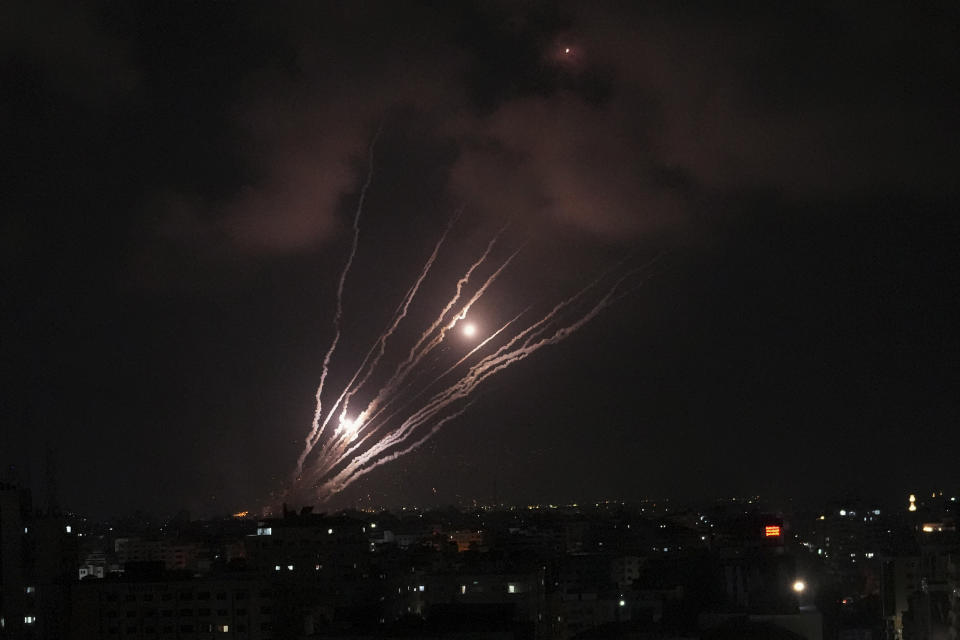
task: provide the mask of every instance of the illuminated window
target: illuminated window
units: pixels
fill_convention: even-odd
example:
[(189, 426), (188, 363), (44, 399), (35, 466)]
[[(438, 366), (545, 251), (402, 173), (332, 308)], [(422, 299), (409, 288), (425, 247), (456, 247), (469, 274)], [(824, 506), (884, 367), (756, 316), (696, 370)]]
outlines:
[(781, 534), (781, 527), (778, 525), (766, 525), (764, 528), (764, 537), (779, 537)]
[(514, 584), (508, 584), (508, 585), (507, 589), (508, 593), (512, 594), (516, 593), (516, 585)]
[(27, 624), (33, 624), (37, 621), (35, 616), (25, 616), (24, 619), (24, 623)]
[(25, 592), (28, 594), (33, 594), (35, 591), (35, 587), (33, 586), (29, 586), (25, 587)]
[(267, 536), (272, 535), (272, 527), (258, 527), (257, 532), (257, 536)]
[(467, 586), (465, 585), (461, 585), (460, 590), (461, 594), (465, 594), (467, 590)]
[(67, 534), (72, 533), (72, 528), (70, 525), (66, 525), (65, 530)]

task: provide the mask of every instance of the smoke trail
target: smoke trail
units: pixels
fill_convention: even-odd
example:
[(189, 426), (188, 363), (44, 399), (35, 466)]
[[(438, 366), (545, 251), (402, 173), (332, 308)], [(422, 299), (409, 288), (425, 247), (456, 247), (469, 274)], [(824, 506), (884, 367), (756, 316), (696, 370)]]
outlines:
[[(407, 294), (402, 305), (402, 310), (391, 325), (378, 341), (379, 350), (376, 356), (370, 364), (366, 374), (346, 396), (344, 403), (344, 412), (348, 409), (349, 401), (356, 392), (365, 385), (376, 366), (384, 355), (387, 341), (397, 328), (401, 320), (406, 316), (413, 299), (436, 259), (440, 249), (450, 231), (463, 211), (459, 209), (439, 239), (416, 281)], [(353, 385), (353, 380), (350, 381), (348, 388)]]
[[(531, 308), (528, 307), (508, 321), (492, 334), (446, 370), (435, 378), (400, 407), (396, 409), (388, 415), (382, 418), (382, 423), (389, 423), (397, 414), (405, 409), (412, 404), (433, 387), (437, 383), (456, 369), (478, 351), (494, 339), (511, 325)], [(375, 416), (368, 421), (368, 424), (374, 420)], [(347, 451), (347, 456), (351, 453)]]
[[(348, 464), (339, 477), (369, 460), (376, 455), (404, 439), (407, 434), (453, 401), (467, 393), (476, 385), (471, 382), (477, 373), (496, 364), (504, 358), (514, 354), (506, 351), (524, 337), (556, 316), (560, 311), (597, 285), (603, 276), (601, 275), (574, 295), (555, 306), (549, 313), (515, 337), (494, 354), (475, 364), (462, 379), (447, 389), (434, 396), (426, 405), (409, 417), (396, 429)], [(364, 440), (349, 451), (336, 450), (337, 460), (325, 460), (326, 464), (317, 467), (317, 473), (312, 477), (321, 477), (329, 470), (341, 463), (345, 457), (350, 455), (375, 433), (374, 429)], [(396, 411), (384, 420), (385, 425)], [(521, 348), (526, 347), (530, 337)], [(371, 421), (377, 417), (373, 416)]]
[[(417, 279), (407, 292), (394, 314), (393, 320), (367, 353), (357, 370), (327, 414), (322, 425), (321, 430), (326, 427), (342, 400), (344, 405), (342, 416), (347, 412), (350, 399), (366, 383), (385, 352), (386, 343), (396, 330), (400, 323), (406, 316), (412, 301), (435, 261), (441, 247), (445, 241), (449, 232), (461, 215), (463, 209), (459, 209), (456, 213), (439, 239), (427, 261), (424, 265)], [(355, 381), (366, 366), (367, 371), (363, 378), (354, 386)], [(367, 364), (374, 352), (377, 354), (369, 364)], [(316, 443), (310, 447), (311, 451)]]
[(442, 310), (437, 318), (423, 333), (419, 339), (410, 350), (407, 359), (397, 367), (397, 373), (405, 367), (410, 365), (414, 357), (418, 350), (432, 333), (442, 324), (444, 318), (449, 311), (458, 301), (462, 292), (463, 286), (469, 282), (471, 276), (475, 270), (485, 262), (494, 246), (500, 237), (510, 224), (508, 223), (502, 227), (494, 237), (489, 242), (485, 250), (478, 260), (474, 262), (456, 284), (456, 289), (455, 294)]
[[(446, 349), (445, 338), (497, 281), (523, 248), (516, 249), (480, 284), (466, 302), (460, 303), (466, 286), (478, 269), (486, 264), (493, 249), (509, 225), (504, 225), (456, 283), (454, 293), (360, 413), (352, 421), (347, 418), (352, 399), (367, 385), (385, 357), (387, 342), (396, 332), (434, 264), (447, 237), (462, 210), (448, 224), (413, 284), (406, 292), (388, 324), (364, 356), (359, 366), (324, 418), (322, 394), (340, 336), (343, 313), (343, 297), (346, 279), (358, 250), (361, 214), (374, 173), (374, 149), (382, 129), (378, 129), (369, 146), (367, 177), (361, 189), (354, 221), (352, 247), (338, 282), (333, 340), (324, 358), (313, 423), (298, 461), (294, 484), (309, 483), (321, 498), (342, 490), (367, 473), (418, 448), (446, 424), (462, 415), (475, 401), (474, 392), (489, 379), (547, 346), (561, 342), (591, 321), (607, 307), (633, 292), (639, 284), (622, 291), (621, 285), (660, 259), (659, 255), (641, 267), (623, 272), (622, 267), (633, 255), (612, 266), (570, 296), (554, 305), (550, 310), (501, 344), (495, 351), (472, 363), (458, 379), (434, 394), (432, 389), (514, 325), (530, 308), (525, 309), (436, 376), (431, 368)], [(303, 463), (320, 444), (327, 426), (342, 405), (339, 425), (323, 443), (307, 472)], [(622, 273), (609, 285), (611, 274)], [(429, 393), (433, 393), (422, 405), (420, 399)], [(588, 296), (593, 302), (583, 302)]]
[(378, 460), (365, 469), (351, 477), (347, 483), (339, 486), (333, 484), (334, 480), (327, 483), (318, 491), (318, 497), (325, 495), (330, 495), (338, 491), (343, 489), (355, 480), (376, 468), (386, 463), (396, 459), (418, 448), (438, 431), (445, 424), (459, 417), (464, 413), (472, 406), (473, 402), (470, 402), (458, 411), (450, 415), (445, 417), (436, 423), (429, 433), (403, 450), (392, 453)]
[[(391, 402), (391, 396), (396, 397), (396, 392), (416, 366), (435, 348), (440, 344), (448, 331), (469, 312), (471, 307), (496, 280), (522, 249), (518, 249), (506, 259), (494, 273), (490, 275), (447, 325), (441, 326), (443, 318), (460, 298), (462, 286), (474, 269), (481, 264), (488, 254), (492, 244), (480, 259), (468, 270), (467, 275), (458, 282), (458, 288), (454, 297), (443, 309), (437, 319), (421, 337), (414, 349), (386, 383), (374, 399), (362, 413), (361, 425), (364, 420), (369, 421), (375, 419)], [(427, 345), (423, 346), (424, 339), (437, 330), (440, 326), (440, 332)]]
[[(333, 492), (341, 490), (373, 469), (419, 446), (430, 437), (445, 423), (461, 414), (463, 409), (450, 416), (442, 418), (438, 424), (412, 446), (379, 459), (375, 458), (392, 447), (401, 445), (419, 427), (433, 419), (443, 410), (458, 401), (467, 398), (483, 382), (500, 371), (524, 359), (544, 347), (563, 341), (593, 319), (610, 304), (622, 283), (640, 270), (633, 270), (620, 277), (588, 311), (575, 321), (558, 329), (551, 335), (534, 342), (532, 338), (525, 341), (522, 346), (486, 358), (472, 367), (465, 376), (446, 389), (436, 394), (426, 405), (406, 419), (398, 428), (348, 463), (345, 468), (324, 483), (321, 491)], [(540, 325), (557, 312), (557, 307), (532, 326)], [(583, 291), (565, 301), (567, 305)], [(593, 283), (586, 288), (591, 288), (597, 283)]]
[[(476, 303), (509, 265), (522, 248), (516, 250), (486, 279), (470, 299), (446, 325), (442, 325), (443, 319), (462, 294), (462, 287), (468, 281), (470, 276), (487, 258), (497, 237), (506, 229), (505, 225), (488, 245), (482, 256), (470, 267), (465, 275), (458, 282), (456, 293), (443, 309), (438, 317), (421, 337), (404, 364), (399, 367), (381, 389), (375, 397), (353, 422), (351, 441), (333, 440), (324, 445), (323, 452), (310, 473), (310, 477), (321, 476), (337, 465), (346, 454), (344, 450), (359, 434), (364, 425), (376, 421), (393, 402), (400, 397), (397, 392), (412, 372), (434, 348), (440, 344), (448, 331), (469, 312), (472, 305)], [(351, 451), (362, 445), (377, 431), (378, 427), (365, 429), (369, 432)], [(440, 332), (425, 347), (423, 343), (439, 326)], [(324, 428), (333, 414), (331, 410), (323, 424)], [(302, 464), (298, 469), (298, 473), (302, 474)], [(316, 444), (315, 440), (310, 446), (311, 450)], [(341, 419), (347, 418), (342, 414)]]
[(337, 290), (336, 303), (336, 309), (334, 317), (334, 337), (324, 357), (320, 382), (316, 394), (316, 408), (310, 431), (306, 439), (306, 446), (297, 463), (297, 473), (302, 472), (302, 466), (305, 459), (322, 433), (318, 423), (322, 414), (322, 391), (329, 372), (329, 365), (340, 338), (343, 309), (343, 293), (346, 279), (351, 267), (357, 251), (360, 229), (359, 224), (365, 200), (373, 178), (374, 168), (374, 150), (383, 128), (382, 120), (368, 148), (368, 165), (366, 179), (360, 191), (359, 198), (353, 221), (353, 236), (351, 250), (340, 276)]
[[(506, 323), (490, 336), (478, 345), (456, 363), (434, 379), (402, 405), (387, 415), (381, 418), (379, 413), (369, 418), (367, 424), (368, 433), (356, 444), (341, 454), (340, 459), (331, 462), (324, 468), (317, 467), (315, 475), (322, 475), (338, 464), (345, 458), (350, 456), (376, 434), (378, 429), (387, 424), (399, 413), (415, 402), (438, 382), (458, 367), (480, 349), (493, 340), (531, 308), (528, 307)], [(379, 418), (380, 426), (373, 426)], [(389, 403), (384, 405), (383, 410), (390, 404)]]

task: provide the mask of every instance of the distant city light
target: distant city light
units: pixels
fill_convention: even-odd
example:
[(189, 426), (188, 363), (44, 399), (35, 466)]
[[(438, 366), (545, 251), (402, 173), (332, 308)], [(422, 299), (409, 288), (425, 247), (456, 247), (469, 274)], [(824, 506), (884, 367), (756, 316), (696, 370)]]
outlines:
[(623, 599), (619, 600), (619, 605), (620, 607), (624, 607), (626, 603), (625, 600), (621, 600)]
[(71, 525), (66, 525), (65, 528), (65, 532), (69, 534), (70, 533), (72, 533), (72, 529)]
[(847, 515), (847, 511), (843, 509), (842, 508), (839, 512), (840, 517), (841, 516), (845, 516)]

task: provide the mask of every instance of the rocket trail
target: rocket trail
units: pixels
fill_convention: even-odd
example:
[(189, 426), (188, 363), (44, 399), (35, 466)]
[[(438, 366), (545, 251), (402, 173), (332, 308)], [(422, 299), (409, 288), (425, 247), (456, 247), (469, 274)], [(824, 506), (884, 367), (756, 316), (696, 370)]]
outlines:
[(473, 349), (456, 363), (438, 376), (424, 388), (404, 402), (404, 404), (387, 415), (380, 418), (379, 414), (370, 417), (367, 421), (369, 431), (359, 443), (345, 451), (343, 455), (348, 456), (364, 445), (371, 437), (375, 436), (377, 427), (369, 427), (379, 418), (382, 424), (387, 424), (400, 412), (404, 410), (421, 397), (441, 380), (453, 371), (507, 328), (521, 316), (528, 311), (530, 306), (505, 324), (493, 334)]
[[(470, 299), (446, 325), (442, 325), (442, 320), (461, 296), (463, 283), (468, 280), (469, 276), (486, 258), (492, 245), (491, 243), (480, 259), (469, 269), (467, 273), (458, 283), (457, 290), (454, 296), (443, 309), (437, 319), (422, 336), (404, 362), (400, 365), (375, 398), (362, 413), (364, 417), (375, 418), (378, 411), (386, 407), (381, 407), (391, 396), (396, 397), (396, 391), (428, 354), (441, 343), (449, 330), (468, 313), (472, 305), (476, 303), (517, 255), (521, 249), (515, 251), (487, 278)], [(439, 328), (439, 333), (424, 346), (424, 340)]]
[[(379, 349), (377, 355), (370, 364), (364, 377), (353, 387), (355, 377), (348, 383), (347, 388), (352, 388), (346, 396), (344, 403), (344, 412), (348, 410), (349, 401), (357, 391), (364, 386), (385, 352), (386, 342), (396, 330), (401, 320), (406, 317), (411, 303), (432, 266), (450, 230), (462, 213), (462, 209), (457, 211), (438, 241), (414, 284), (408, 291), (402, 304), (402, 309), (394, 321), (377, 342)], [(368, 353), (364, 360), (364, 364), (370, 354)]]
[(444, 318), (449, 311), (459, 300), (464, 285), (468, 283), (474, 271), (485, 262), (494, 246), (509, 224), (503, 226), (489, 242), (485, 250), (478, 260), (469, 267), (464, 275), (457, 281), (455, 294), (442, 310), (437, 318), (423, 333), (420, 338), (411, 349), (406, 360), (398, 366), (397, 373), (411, 365), (417, 352), (430, 335), (442, 324)]
[(434, 379), (434, 381), (429, 384), (426, 389), (430, 388), (452, 372), (495, 338), (528, 311), (532, 307), (528, 307), (515, 316), (464, 356), (453, 365)]
[(418, 448), (438, 431), (445, 424), (459, 417), (468, 410), (473, 403), (471, 402), (453, 414), (449, 415), (438, 421), (428, 433), (420, 439), (406, 448), (383, 457), (370, 465), (370, 466), (351, 476), (350, 480), (338, 487), (335, 487), (328, 483), (319, 488), (317, 492), (317, 497), (322, 499), (331, 495), (337, 491), (342, 489), (349, 485), (352, 481), (368, 473), (377, 467), (396, 459)]
[[(503, 227), (488, 245), (482, 256), (472, 265), (458, 282), (454, 296), (441, 311), (439, 316), (422, 335), (406, 359), (385, 384), (377, 395), (353, 422), (350, 440), (344, 438), (328, 441), (309, 475), (313, 477), (326, 473), (331, 467), (336, 465), (340, 457), (345, 455), (344, 449), (359, 436), (359, 431), (368, 423), (377, 419), (387, 407), (400, 397), (398, 391), (410, 375), (429, 353), (441, 343), (446, 334), (469, 310), (482, 296), (517, 255), (520, 249), (513, 252), (481, 285), (471, 298), (447, 324), (443, 325), (443, 319), (460, 298), (463, 288), (474, 271), (485, 262), (495, 242), (506, 227)], [(324, 427), (329, 421), (334, 413), (331, 409), (323, 423)], [(423, 344), (439, 327), (439, 332), (429, 343)], [(372, 432), (367, 434), (361, 444), (374, 434)], [(307, 445), (310, 450), (316, 445), (315, 441)], [(302, 463), (298, 468), (298, 474), (303, 474)], [(301, 460), (305, 460), (309, 452), (301, 455)], [(342, 431), (338, 429), (334, 435), (338, 437)], [(341, 422), (347, 417), (342, 412)]]
[[(436, 433), (443, 424), (461, 415), (465, 408), (458, 410), (451, 414), (441, 416), (440, 412), (454, 404), (469, 397), (481, 383), (498, 372), (524, 359), (542, 348), (562, 341), (585, 325), (610, 304), (622, 283), (637, 272), (633, 270), (621, 276), (591, 308), (576, 320), (557, 329), (552, 335), (535, 341), (531, 336), (520, 346), (506, 351), (502, 349), (471, 367), (467, 374), (446, 389), (434, 395), (422, 408), (411, 415), (394, 431), (348, 462), (344, 468), (321, 486), (319, 491), (329, 494), (343, 489), (353, 482), (377, 467), (416, 448)], [(434, 420), (438, 420), (427, 433), (413, 444), (400, 451), (377, 457), (394, 447), (401, 445), (420, 427)], [(539, 326), (555, 315), (562, 306), (558, 306), (530, 328)], [(568, 304), (585, 292), (581, 292), (563, 302)], [(596, 282), (585, 288), (593, 288)]]
[[(372, 399), (351, 419), (350, 406), (384, 363), (388, 342), (394, 336), (428, 277), (462, 210), (458, 210), (435, 245), (412, 285), (408, 288), (382, 333), (376, 338), (332, 406), (325, 413), (321, 400), (341, 332), (345, 283), (358, 250), (361, 217), (374, 172), (374, 149), (381, 132), (379, 128), (369, 147), (368, 168), (354, 217), (352, 246), (338, 281), (333, 340), (323, 360), (313, 420), (297, 463), (291, 488), (309, 489), (322, 500), (343, 489), (375, 469), (420, 447), (446, 424), (461, 416), (476, 400), (478, 389), (490, 378), (548, 346), (558, 344), (593, 320), (599, 313), (640, 286), (628, 282), (658, 260), (659, 255), (644, 265), (633, 269), (624, 269), (631, 256), (612, 266), (518, 332), (513, 325), (530, 310), (529, 305), (450, 365), (444, 365), (438, 375), (435, 370), (453, 345), (446, 344), (449, 333), (491, 289), (524, 247), (513, 250), (479, 283), (465, 302), (460, 302), (475, 273), (487, 267), (493, 251), (508, 225), (501, 228), (489, 241), (484, 250), (455, 283), (454, 292), (377, 389), (371, 390)], [(434, 390), (459, 369), (458, 377), (438, 391)], [(496, 346), (491, 352), (472, 362), (475, 355)], [(335, 429), (327, 430), (330, 420), (338, 420)]]
[(321, 435), (319, 423), (322, 412), (322, 394), (324, 385), (329, 372), (330, 362), (335, 351), (340, 338), (343, 309), (343, 294), (347, 276), (352, 266), (358, 247), (360, 228), (359, 224), (367, 194), (373, 179), (374, 169), (374, 154), (375, 146), (382, 132), (383, 122), (381, 121), (368, 149), (368, 167), (365, 181), (360, 191), (358, 202), (353, 221), (353, 234), (351, 250), (340, 276), (337, 290), (336, 303), (336, 309), (334, 317), (334, 336), (323, 360), (321, 377), (316, 394), (316, 408), (310, 432), (305, 440), (307, 447), (298, 459), (297, 466), (297, 473), (301, 473), (304, 460)]
[[(462, 213), (462, 209), (457, 211), (438, 241), (416, 280), (407, 292), (394, 315), (392, 322), (377, 340), (365, 356), (360, 366), (329, 411), (320, 429), (325, 429), (330, 420), (334, 416), (339, 405), (343, 400), (344, 406), (341, 416), (345, 415), (348, 409), (348, 404), (351, 398), (367, 381), (385, 352), (386, 344), (401, 322), (406, 316), (412, 301), (433, 264), (449, 232)], [(308, 444), (301, 457), (301, 461), (307, 457), (316, 445), (315, 441)], [(355, 381), (366, 366), (367, 371), (362, 380), (354, 385)], [(375, 351), (376, 355), (371, 362), (370, 359)]]

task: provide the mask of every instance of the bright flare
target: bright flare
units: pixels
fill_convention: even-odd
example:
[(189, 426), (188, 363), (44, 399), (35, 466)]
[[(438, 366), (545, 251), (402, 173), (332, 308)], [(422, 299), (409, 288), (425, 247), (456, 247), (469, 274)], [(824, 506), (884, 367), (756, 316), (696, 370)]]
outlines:
[(473, 336), (476, 332), (476, 328), (474, 324), (468, 322), (463, 328), (463, 332), (465, 336), (469, 337)]
[(345, 434), (350, 441), (356, 438), (359, 430), (359, 420), (354, 420), (341, 416), (339, 423), (340, 423), (340, 431)]
[(805, 583), (801, 580), (798, 580), (793, 583), (792, 587), (795, 592), (800, 593), (804, 591), (806, 587)]

